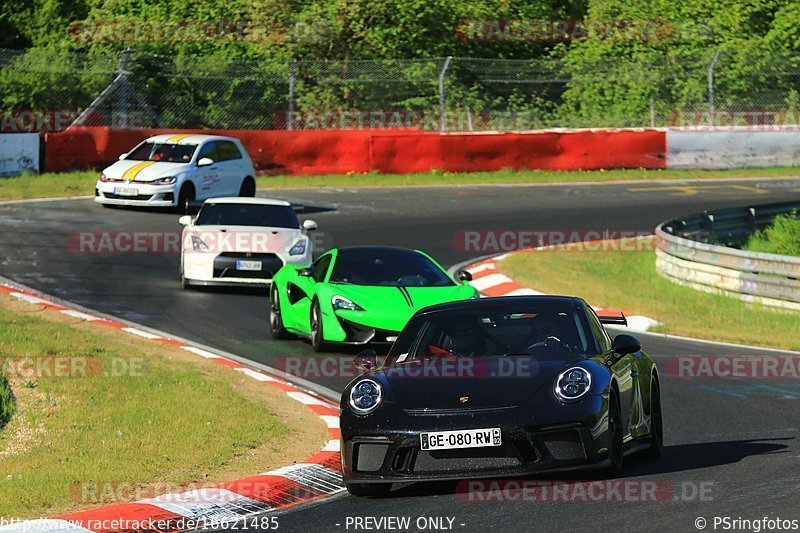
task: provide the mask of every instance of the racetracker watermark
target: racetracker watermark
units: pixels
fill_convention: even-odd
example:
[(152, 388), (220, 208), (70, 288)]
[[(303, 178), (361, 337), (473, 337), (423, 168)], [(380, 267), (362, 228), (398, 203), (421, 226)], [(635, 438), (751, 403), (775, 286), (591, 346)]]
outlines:
[(455, 231), (452, 240), (452, 245), (456, 251), (483, 254), (505, 252), (534, 248), (551, 247), (544, 250), (606, 252), (610, 251), (629, 252), (651, 252), (656, 248), (653, 239), (643, 238), (652, 236), (652, 231), (634, 230), (532, 230), (528, 229), (514, 230), (490, 230), (470, 229)]
[(70, 23), (68, 30), (70, 38), (73, 42), (84, 43), (119, 43), (123, 44), (152, 43), (244, 43), (309, 42), (321, 41), (330, 37), (334, 30), (329, 24), (323, 21), (308, 21), (286, 20), (281, 21), (244, 19), (238, 20), (173, 20), (169, 21), (149, 20), (81, 20)]
[(689, 130), (712, 131), (800, 131), (800, 110), (789, 109), (773, 110), (760, 108), (746, 109), (731, 109), (717, 108), (712, 113), (709, 109), (691, 110), (687, 109), (675, 111), (667, 116), (666, 126)]
[(694, 378), (759, 379), (793, 379), (800, 378), (800, 356), (794, 355), (680, 355), (668, 359), (665, 368), (666, 375), (687, 379)]
[(252, 253), (275, 253), (304, 240), (308, 246), (324, 249), (327, 243), (325, 233), (316, 231), (300, 236), (293, 234), (290, 242), (280, 232), (239, 230), (232, 229), (223, 231), (193, 231), (183, 234), (179, 231), (83, 231), (70, 233), (67, 240), (67, 248), (71, 253), (90, 254), (179, 254), (182, 249), (189, 253), (216, 253), (246, 251)]
[(461, 40), (500, 42), (564, 42), (589, 39), (615, 41), (660, 41), (697, 32), (696, 22), (676, 23), (664, 20), (648, 19), (462, 19), (457, 26), (457, 34)]
[[(399, 377), (461, 380), (466, 379), (494, 379), (529, 378), (539, 375), (539, 365), (536, 357), (528, 356), (500, 357), (480, 356), (460, 357), (441, 349), (431, 348), (432, 353), (412, 360), (407, 360), (402, 355), (392, 361), (392, 375)], [(346, 356), (335, 356), (313, 357), (299, 355), (279, 357), (272, 366), (293, 376), (309, 379), (322, 378), (341, 378), (352, 379), (364, 374), (364, 370), (354, 364), (352, 357)]]
[(15, 378), (25, 380), (48, 379), (65, 379), (101, 377), (117, 378), (122, 377), (142, 377), (145, 373), (146, 364), (144, 358), (134, 357), (114, 357), (102, 359), (98, 357), (88, 356), (36, 356), (34, 357), (14, 357), (0, 358), (0, 374), (10, 379)]
[[(82, 112), (78, 110), (0, 110), (0, 133), (45, 133), (62, 131), (68, 128)], [(102, 116), (96, 112), (92, 112), (86, 119), (86, 124), (102, 124)]]
[(675, 483), (665, 480), (604, 480), (588, 481), (515, 479), (507, 480), (500, 480), (472, 480), (460, 482), (457, 487), (458, 498), (464, 501), (474, 503), (489, 503), (493, 504), (507, 502), (530, 503), (652, 503), (700, 501), (713, 501), (713, 481), (684, 481)]
[(319, 110), (285, 111), (277, 114), (274, 119), (274, 128), (279, 129), (308, 130), (355, 130), (366, 129), (411, 128), (427, 130), (439, 130), (441, 126), (450, 131), (470, 131), (490, 120), (489, 114), (481, 111), (461, 110), (448, 110), (443, 112), (432, 109), (413, 109), (411, 110)]

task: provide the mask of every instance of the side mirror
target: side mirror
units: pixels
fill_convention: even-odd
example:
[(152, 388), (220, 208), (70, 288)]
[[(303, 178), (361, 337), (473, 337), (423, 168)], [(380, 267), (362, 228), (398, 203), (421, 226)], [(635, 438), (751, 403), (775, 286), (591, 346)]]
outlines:
[(353, 361), (354, 367), (365, 372), (369, 372), (377, 368), (377, 353), (373, 349), (368, 349), (357, 354)]
[(302, 225), (303, 229), (306, 231), (312, 231), (316, 230), (318, 226), (316, 222), (313, 220), (305, 220)]
[(127, 158), (128, 153), (121, 153), (118, 159), (121, 160), (125, 160), (126, 156)]
[(619, 334), (613, 339), (612, 348), (614, 354), (624, 355), (636, 352), (641, 349), (641, 343), (633, 336), (625, 334)]
[(298, 276), (305, 277), (307, 277), (313, 280), (314, 279), (313, 277), (314, 273), (312, 268), (310, 267), (304, 267), (306, 268), (302, 268), (297, 271)]
[(214, 160), (205, 156), (198, 161), (196, 166), (200, 167), (207, 166), (214, 164)]
[(186, 226), (191, 225), (193, 220), (191, 215), (182, 215), (178, 220), (178, 221), (181, 225)]
[(457, 272), (457, 276), (460, 281), (468, 282), (473, 280), (472, 274), (468, 271), (462, 269)]

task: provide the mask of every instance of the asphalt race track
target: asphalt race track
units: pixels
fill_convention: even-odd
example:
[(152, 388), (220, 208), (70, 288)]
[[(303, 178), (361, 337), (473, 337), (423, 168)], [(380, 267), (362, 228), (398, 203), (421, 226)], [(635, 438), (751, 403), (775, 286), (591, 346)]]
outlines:
[[(800, 381), (791, 378), (762, 380), (681, 379), (662, 375), (666, 450), (659, 462), (627, 457), (624, 481), (658, 486), (659, 501), (576, 502), (555, 498), (542, 501), (479, 501), (481, 496), (467, 493), (465, 484), (443, 483), (410, 485), (396, 489), (388, 499), (360, 499), (344, 496), (280, 516), (281, 531), (390, 530), (391, 523), (363, 522), (364, 517), (410, 517), (411, 529), (421, 528), (420, 517), (442, 518), (454, 530), (475, 531), (483, 529), (518, 530), (695, 530), (695, 518), (704, 517), (711, 531), (714, 517), (800, 519), (800, 447), (798, 443)], [(278, 190), (270, 195), (304, 206), (300, 216), (317, 220), (322, 247), (362, 244), (383, 244), (423, 248), (447, 266), (496, 250), (463, 250), (458, 237), (464, 230), (559, 231), (652, 231), (656, 224), (673, 216), (722, 207), (779, 201), (800, 193), (800, 179), (761, 181), (615, 184), (584, 186), (515, 186), (391, 189)], [(0, 205), (0, 272), (11, 279), (84, 306), (127, 319), (264, 363), (280, 365), (286, 356), (318, 358), (304, 341), (274, 342), (268, 334), (266, 291), (230, 290), (182, 290), (178, 276), (179, 254), (174, 253), (89, 253), (79, 245), (81, 232), (180, 232), (176, 214), (154, 211), (105, 209), (89, 200), (75, 200)], [(640, 339), (664, 372), (674, 355), (734, 355), (760, 352), (643, 334)], [(304, 374), (306, 378), (337, 391), (350, 379), (331, 373)], [(325, 356), (349, 361), (350, 355), (329, 354)]]

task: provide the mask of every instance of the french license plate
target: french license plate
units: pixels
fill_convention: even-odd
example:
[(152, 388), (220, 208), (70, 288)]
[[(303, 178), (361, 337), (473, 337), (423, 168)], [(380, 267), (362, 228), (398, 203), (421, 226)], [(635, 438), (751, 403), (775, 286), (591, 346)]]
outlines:
[(114, 191), (115, 194), (123, 196), (136, 196), (139, 194), (138, 189), (135, 188), (117, 187)]
[(484, 447), (497, 446), (502, 445), (501, 431), (500, 428), (489, 428), (485, 429), (477, 429), (437, 432), (421, 433), (420, 437), (422, 450), (439, 450)]
[(262, 263), (263, 262), (259, 261), (237, 260), (236, 265), (236, 269), (242, 271), (260, 271), (262, 267)]

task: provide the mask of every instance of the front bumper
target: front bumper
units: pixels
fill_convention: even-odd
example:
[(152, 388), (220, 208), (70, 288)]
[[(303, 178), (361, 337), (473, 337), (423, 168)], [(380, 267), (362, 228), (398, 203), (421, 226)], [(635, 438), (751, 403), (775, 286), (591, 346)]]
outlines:
[[(301, 256), (288, 256), (288, 254), (274, 253), (223, 252), (219, 253), (191, 252), (183, 251), (183, 275), (189, 284), (203, 286), (239, 285), (248, 286), (269, 284), (277, 271), (287, 263), (298, 264), (310, 264), (309, 257)], [(237, 261), (248, 261), (261, 261), (261, 270), (238, 270)]]
[[(96, 182), (95, 199), (97, 203), (112, 205), (134, 206), (170, 207), (175, 205), (176, 199), (175, 190), (175, 185), (152, 185), (144, 183), (134, 183), (127, 184), (120, 182), (101, 182)], [(139, 194), (135, 195), (120, 195), (115, 192), (118, 187), (132, 188), (137, 190)]]
[[(345, 409), (341, 416), (343, 476), (347, 481), (367, 483), (378, 482), (437, 481), (525, 475), (542, 472), (581, 469), (604, 465), (607, 461), (607, 438), (606, 397), (598, 395), (564, 407), (567, 412), (557, 420), (551, 416), (540, 419), (530, 409), (515, 407), (473, 409), (463, 414), (452, 414), (450, 410), (418, 412), (393, 408), (391, 417), (399, 420), (374, 420), (364, 423), (371, 415), (362, 418)], [(451, 450), (423, 451), (420, 447), (420, 432), (443, 431), (500, 427), (503, 446)]]

